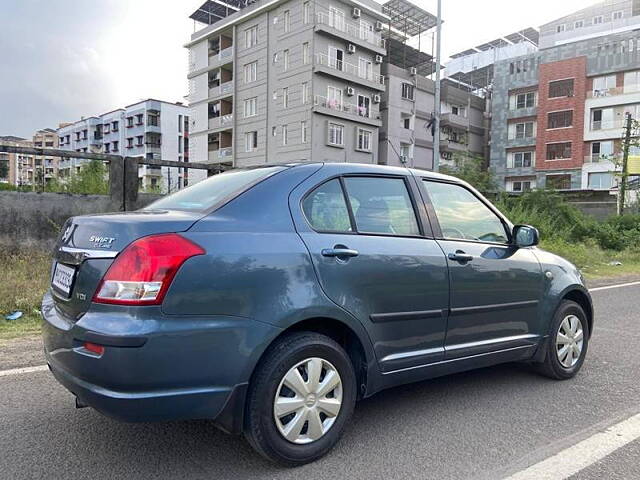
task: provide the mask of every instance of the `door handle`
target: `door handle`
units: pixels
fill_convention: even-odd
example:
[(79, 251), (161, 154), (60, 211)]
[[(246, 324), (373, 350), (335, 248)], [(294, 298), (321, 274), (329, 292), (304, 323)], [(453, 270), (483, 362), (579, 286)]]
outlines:
[(346, 258), (351, 257), (355, 257), (359, 255), (358, 251), (341, 246), (336, 246), (333, 248), (329, 248), (321, 250), (321, 254), (326, 257), (336, 257), (340, 258), (342, 257)]
[(464, 263), (469, 262), (473, 260), (473, 255), (467, 254), (464, 251), (458, 250), (454, 253), (449, 253), (448, 255), (448, 259), (454, 261), (456, 261), (460, 263)]

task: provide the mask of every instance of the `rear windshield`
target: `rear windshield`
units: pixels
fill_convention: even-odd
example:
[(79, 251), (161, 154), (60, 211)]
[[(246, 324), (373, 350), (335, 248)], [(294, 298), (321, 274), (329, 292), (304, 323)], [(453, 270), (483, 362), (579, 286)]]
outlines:
[(233, 170), (210, 177), (194, 185), (162, 198), (148, 205), (144, 210), (184, 210), (200, 212), (204, 212), (212, 208), (219, 203), (231, 199), (251, 186), (270, 176), (287, 168), (283, 166), (274, 166), (261, 168)]

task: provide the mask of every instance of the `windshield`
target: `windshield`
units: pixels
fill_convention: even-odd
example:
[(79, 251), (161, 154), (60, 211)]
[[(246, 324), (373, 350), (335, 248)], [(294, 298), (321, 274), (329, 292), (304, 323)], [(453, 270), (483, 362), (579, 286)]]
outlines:
[(209, 210), (220, 202), (231, 199), (254, 184), (270, 176), (287, 168), (282, 166), (269, 167), (240, 170), (233, 170), (210, 177), (194, 185), (162, 198), (147, 206), (142, 210), (184, 210), (202, 212)]

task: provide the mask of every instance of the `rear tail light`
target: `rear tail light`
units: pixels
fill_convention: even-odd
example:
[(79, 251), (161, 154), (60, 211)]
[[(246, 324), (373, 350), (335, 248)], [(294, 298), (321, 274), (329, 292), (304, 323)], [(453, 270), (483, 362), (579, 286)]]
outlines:
[(194, 256), (206, 254), (203, 249), (180, 235), (171, 233), (144, 237), (133, 242), (120, 253), (107, 271), (98, 288), (93, 301), (99, 303), (130, 305), (156, 305), (161, 304), (165, 294), (178, 270), (185, 261)]

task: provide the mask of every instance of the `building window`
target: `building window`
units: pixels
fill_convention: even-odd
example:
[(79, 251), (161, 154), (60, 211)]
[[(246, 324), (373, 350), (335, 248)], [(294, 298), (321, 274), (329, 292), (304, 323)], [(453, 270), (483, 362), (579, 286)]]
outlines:
[(565, 80), (553, 81), (549, 83), (549, 98), (572, 97), (574, 94), (574, 79), (567, 79)]
[(307, 121), (301, 121), (301, 143), (307, 143), (308, 139), (308, 132)]
[(248, 48), (255, 46), (258, 42), (258, 25), (255, 25), (245, 30), (245, 47)]
[(159, 126), (159, 115), (155, 114), (148, 114), (147, 117), (147, 126)]
[(290, 32), (290, 11), (286, 9), (283, 13), (284, 34)]
[(136, 137), (137, 141), (136, 146), (141, 147), (144, 145), (143, 139), (145, 138), (142, 136), (138, 136)]
[(608, 96), (611, 92), (611, 90), (616, 88), (616, 75), (606, 75), (593, 78), (593, 97), (597, 97)]
[(309, 98), (309, 86), (307, 82), (303, 82), (302, 85), (302, 94), (301, 92), (302, 98), (302, 103), (305, 104), (308, 102)]
[[(640, 92), (640, 70), (637, 71), (625, 72), (624, 77), (624, 93), (631, 93)], [(640, 42), (638, 50), (640, 51)]]
[(609, 172), (596, 172), (592, 173), (588, 173), (588, 189), (603, 189), (610, 190), (613, 186), (614, 180), (613, 173)]
[(507, 168), (530, 168), (532, 165), (534, 156), (534, 152), (530, 151), (525, 152), (515, 152), (511, 153), (508, 157), (507, 164)]
[(128, 139), (127, 137), (127, 148), (133, 148), (134, 145), (133, 144), (134, 139), (133, 137), (129, 137)]
[(288, 87), (284, 87), (282, 91), (283, 93), (283, 108), (285, 108), (285, 109), (289, 107), (289, 91)]
[(244, 116), (245, 118), (250, 117), (257, 115), (257, 97), (251, 97), (253, 98), (246, 99), (244, 102)]
[(136, 125), (143, 125), (143, 114), (136, 114)]
[(401, 125), (402, 123), (402, 128), (407, 129), (411, 129), (411, 117), (407, 116), (408, 117), (403, 117), (402, 120)]
[(127, 128), (129, 128), (133, 127), (134, 123), (134, 118), (131, 116), (126, 118), (127, 124)]
[(360, 56), (358, 66), (358, 73), (359, 77), (372, 81), (374, 80), (373, 75), (373, 63), (369, 60)]
[(332, 86), (327, 86), (327, 107), (333, 109), (342, 110), (343, 90), (340, 88)]
[(460, 106), (453, 106), (451, 107), (452, 113), (454, 115), (466, 118), (467, 114), (466, 113), (466, 107)]
[(572, 155), (572, 142), (563, 142), (561, 143), (555, 143), (547, 144), (546, 159), (549, 160), (556, 160), (571, 159)]
[(181, 136), (177, 136), (178, 152), (179, 153), (183, 153), (183, 145), (182, 138)]
[(182, 115), (178, 115), (178, 132), (183, 132), (183, 126), (184, 122), (183, 121), (183, 117)]
[(533, 108), (536, 104), (536, 92), (529, 92), (525, 93), (519, 94), (516, 96), (515, 109)]
[(367, 152), (371, 152), (372, 138), (372, 131), (361, 128), (358, 128), (357, 146), (357, 150)]
[(119, 122), (117, 121), (113, 121), (112, 124), (112, 132), (118, 132), (119, 128)]
[(119, 142), (117, 141), (113, 141), (112, 144), (112, 152), (118, 152), (119, 146)]
[(583, 28), (584, 26), (584, 22), (583, 20), (579, 20), (574, 23), (574, 28), (576, 29)]
[(110, 143), (108, 142), (107, 141), (104, 145), (104, 153), (110, 153)]
[(548, 188), (560, 190), (567, 190), (571, 189), (571, 174), (550, 174), (546, 176), (546, 187)]
[(402, 82), (402, 98), (410, 100), (414, 100), (414, 86), (411, 84)]
[(303, 15), (304, 23), (306, 24), (310, 23), (311, 19), (311, 8), (310, 1), (305, 1), (303, 5)]
[(515, 139), (520, 139), (533, 138), (535, 134), (534, 129), (534, 122), (525, 122), (523, 123), (519, 123), (515, 124)]
[(573, 125), (573, 110), (566, 111), (552, 112), (548, 114), (548, 122), (547, 129), (551, 129), (568, 128)]
[(363, 95), (359, 94), (357, 97), (357, 111), (358, 115), (364, 117), (369, 118), (371, 114), (371, 98), (367, 95)]
[(614, 154), (614, 145), (613, 141), (601, 141), (599, 142), (593, 142), (591, 145), (591, 156), (587, 160), (592, 162), (609, 161)]
[(334, 123), (329, 121), (328, 126), (328, 144), (335, 146), (344, 146), (344, 125)]
[(246, 84), (254, 82), (257, 80), (257, 61), (255, 61), (244, 65), (244, 83)]
[(289, 50), (287, 49), (283, 51), (283, 67), (284, 71), (287, 71), (289, 68), (289, 61), (290, 59)]
[(593, 25), (598, 25), (603, 23), (603, 16), (599, 15), (601, 16), (595, 16), (593, 19)]
[(286, 125), (282, 125), (282, 145), (285, 146), (288, 144), (288, 125), (284, 124)]
[(526, 181), (522, 180), (511, 181), (511, 187), (510, 191), (515, 192), (523, 192), (530, 191), (531, 189), (531, 181), (529, 180)]
[(613, 20), (619, 20), (623, 18), (624, 16), (624, 12), (622, 11), (618, 11), (613, 13)]
[(256, 131), (253, 131), (245, 133), (245, 151), (248, 152), (252, 152), (257, 149), (258, 144), (257, 140), (258, 136), (258, 132)]
[(308, 64), (309, 62), (309, 44), (310, 43), (306, 42), (302, 44), (302, 54), (303, 64)]
[(557, 33), (561, 33), (565, 31), (566, 27), (566, 25), (564, 24), (559, 24), (558, 26), (557, 24), (556, 31)]

